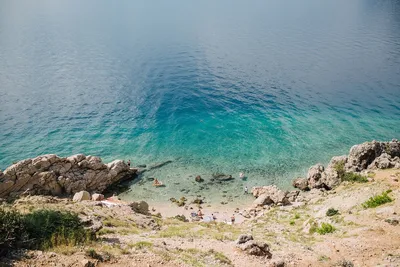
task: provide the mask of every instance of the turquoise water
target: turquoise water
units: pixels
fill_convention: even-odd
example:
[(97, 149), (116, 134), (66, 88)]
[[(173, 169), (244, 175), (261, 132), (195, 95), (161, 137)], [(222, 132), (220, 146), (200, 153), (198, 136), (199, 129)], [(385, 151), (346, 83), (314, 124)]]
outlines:
[[(293, 177), (305, 174), (309, 166), (318, 162), (327, 163), (332, 156), (347, 153), (352, 145), (372, 139), (387, 140), (400, 137), (400, 1), (341, 0), (265, 1), (92, 1), (0, 1), (0, 168), (4, 169), (14, 161), (47, 153), (54, 153), (64, 156), (79, 153), (98, 155), (106, 162), (118, 158), (149, 166), (168, 160), (173, 162), (158, 169), (144, 173), (123, 198), (167, 199), (172, 196), (203, 194), (222, 200), (222, 193), (237, 197), (243, 186), (274, 184), (287, 187)], [(199, 174), (207, 180), (216, 172), (231, 174), (238, 179), (225, 185), (205, 184), (202, 189), (192, 181)], [(156, 177), (168, 185), (164, 188), (152, 188), (149, 178)], [(239, 171), (248, 175), (248, 181), (238, 181)]]

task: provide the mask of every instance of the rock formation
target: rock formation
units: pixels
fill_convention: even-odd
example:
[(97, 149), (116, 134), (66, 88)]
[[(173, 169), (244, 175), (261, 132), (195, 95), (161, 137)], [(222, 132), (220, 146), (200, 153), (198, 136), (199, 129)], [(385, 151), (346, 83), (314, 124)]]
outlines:
[(80, 154), (64, 158), (53, 154), (49, 154), (30, 159), (23, 160), (7, 168), (4, 172), (0, 172), (0, 198), (19, 195), (23, 193), (35, 194), (52, 195), (58, 196), (63, 195), (70, 195), (84, 190), (90, 192), (102, 192), (110, 185), (123, 180), (134, 178), (136, 171), (120, 160), (116, 160), (108, 164), (104, 164), (99, 157), (91, 156), (87, 156)]
[(277, 186), (273, 185), (269, 185), (271, 186), (253, 187), (251, 191), (253, 195), (253, 196), (257, 198), (253, 203), (253, 206), (257, 207), (260, 206), (275, 204), (279, 204), (286, 205), (290, 204), (291, 201), (295, 201), (296, 198), (298, 194), (299, 193), (295, 191), (291, 192), (285, 191), (280, 190)]
[(272, 258), (272, 254), (270, 252), (269, 246), (267, 243), (254, 241), (253, 236), (249, 235), (241, 235), (236, 241), (236, 246), (242, 250), (243, 251), (250, 255), (259, 256), (264, 256), (268, 258)]
[(344, 156), (333, 157), (326, 168), (321, 164), (317, 164), (311, 167), (308, 172), (307, 178), (298, 178), (293, 181), (293, 186), (301, 190), (307, 190), (312, 188), (316, 188), (329, 190), (339, 185), (341, 181), (341, 176), (346, 172), (360, 172), (367, 169), (373, 169), (400, 168), (400, 142), (394, 138), (391, 142), (382, 142), (374, 141), (356, 145), (351, 148), (348, 156), (344, 155)]

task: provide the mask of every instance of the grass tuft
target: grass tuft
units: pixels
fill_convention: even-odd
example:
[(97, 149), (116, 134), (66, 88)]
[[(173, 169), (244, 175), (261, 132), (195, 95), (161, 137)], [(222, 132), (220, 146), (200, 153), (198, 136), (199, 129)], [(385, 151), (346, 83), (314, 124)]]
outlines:
[(364, 183), (368, 182), (368, 181), (367, 177), (361, 175), (357, 173), (349, 172), (347, 172), (343, 175), (342, 180), (343, 181), (356, 182), (360, 183)]
[(336, 229), (335, 227), (328, 223), (322, 223), (321, 226), (316, 229), (316, 232), (320, 234), (320, 235), (324, 235), (329, 233), (333, 233)]
[(361, 205), (365, 208), (374, 208), (379, 206), (393, 201), (393, 199), (388, 195), (391, 191), (392, 190), (388, 190), (379, 195), (369, 198), (369, 200), (368, 200)]

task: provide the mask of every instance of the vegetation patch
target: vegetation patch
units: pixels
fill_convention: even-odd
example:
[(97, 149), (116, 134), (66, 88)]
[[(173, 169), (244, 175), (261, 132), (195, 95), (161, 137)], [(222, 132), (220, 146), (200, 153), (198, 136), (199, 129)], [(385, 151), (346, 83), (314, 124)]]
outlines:
[(368, 182), (368, 181), (367, 177), (361, 175), (357, 173), (351, 172), (346, 172), (341, 179), (342, 179), (342, 181), (356, 182), (360, 183), (364, 183)]
[(363, 183), (368, 182), (367, 177), (361, 175), (353, 172), (346, 172), (345, 169), (345, 162), (343, 161), (338, 161), (334, 166), (335, 171), (337, 172), (339, 178), (343, 181), (356, 182)]
[(153, 247), (153, 243), (146, 241), (140, 241), (138, 242), (133, 244), (129, 244), (129, 247), (139, 249), (144, 249), (151, 248)]
[(370, 198), (365, 202), (361, 205), (365, 208), (374, 208), (379, 206), (393, 201), (393, 199), (388, 195), (391, 191), (392, 190), (388, 190), (379, 195), (374, 196)]
[(330, 217), (335, 215), (339, 214), (339, 211), (333, 208), (329, 208), (326, 213), (326, 216)]
[(14, 211), (8, 211), (0, 208), (0, 254), (6, 254), (12, 249), (24, 248), (39, 249), (46, 249), (58, 246), (74, 246), (87, 243), (95, 238), (90, 231), (86, 230), (77, 215), (69, 212), (63, 212), (51, 210), (38, 210), (28, 214), (24, 214)]
[(322, 223), (321, 226), (316, 229), (316, 232), (321, 235), (324, 235), (329, 233), (333, 233), (336, 229), (335, 227), (328, 223)]

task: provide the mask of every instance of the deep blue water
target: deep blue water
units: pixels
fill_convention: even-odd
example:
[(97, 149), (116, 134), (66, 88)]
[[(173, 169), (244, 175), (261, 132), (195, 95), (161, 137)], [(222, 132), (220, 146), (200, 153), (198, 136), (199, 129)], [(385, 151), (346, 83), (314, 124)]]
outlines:
[[(400, 137), (400, 0), (326, 0), (184, 1), (104, 1), (0, 0), (0, 168), (4, 169), (14, 161), (47, 153), (54, 153), (64, 156), (79, 153), (99, 155), (107, 162), (117, 158), (131, 159), (134, 164), (152, 164), (173, 159), (171, 164), (145, 174), (127, 197), (166, 198), (189, 186), (192, 194), (198, 194), (198, 185), (193, 185), (193, 177), (199, 174), (208, 179), (212, 173), (223, 172), (237, 176), (243, 170), (248, 176), (248, 182), (234, 182), (222, 187), (210, 186), (208, 194), (217, 195), (224, 187), (238, 193), (244, 184), (249, 185), (276, 183), (285, 187), (294, 176), (305, 174), (309, 166), (318, 162), (327, 163), (332, 156), (347, 153), (352, 145), (373, 139), (386, 140)], [(154, 190), (147, 181), (148, 177), (156, 177), (165, 182), (167, 188)]]

